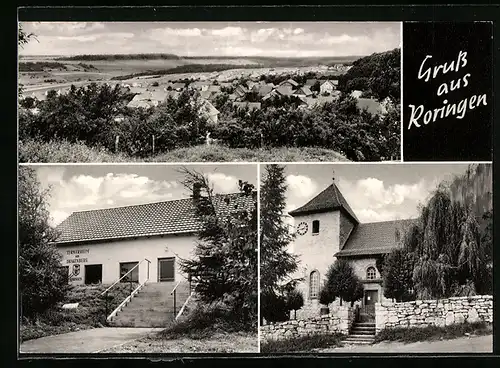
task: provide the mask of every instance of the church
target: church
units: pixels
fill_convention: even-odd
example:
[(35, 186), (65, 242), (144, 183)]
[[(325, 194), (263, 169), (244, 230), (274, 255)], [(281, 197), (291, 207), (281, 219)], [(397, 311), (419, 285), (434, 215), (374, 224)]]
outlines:
[(298, 273), (292, 276), (302, 279), (297, 288), (302, 292), (304, 299), (304, 305), (297, 313), (297, 319), (307, 318), (320, 315), (319, 291), (326, 279), (326, 272), (336, 259), (343, 258), (350, 261), (357, 275), (363, 283), (364, 293), (363, 299), (356, 303), (362, 307), (374, 308), (375, 303), (385, 301), (380, 273), (376, 266), (377, 258), (388, 253), (397, 246), (404, 231), (414, 220), (401, 220), (366, 223), (361, 223), (333, 180), (328, 187), (302, 206), (289, 212), (289, 215), (293, 217), (295, 226), (295, 238), (293, 242), (293, 253), (298, 255), (300, 260)]

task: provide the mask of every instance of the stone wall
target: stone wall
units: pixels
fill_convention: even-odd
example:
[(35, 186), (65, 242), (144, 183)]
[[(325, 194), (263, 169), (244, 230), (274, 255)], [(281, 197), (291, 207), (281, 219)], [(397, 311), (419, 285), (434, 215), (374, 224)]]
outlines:
[(493, 297), (489, 295), (483, 296), (459, 297), (454, 297), (438, 300), (420, 300), (409, 302), (399, 303), (385, 302), (375, 304), (376, 330), (378, 332), (384, 328), (407, 327), (445, 326), (457, 323), (482, 321), (492, 323), (493, 319)]
[(261, 339), (263, 341), (298, 337), (316, 334), (331, 333), (340, 332), (338, 333), (348, 334), (355, 317), (353, 308), (346, 306), (335, 306), (330, 308), (330, 312), (328, 315), (320, 316), (304, 319), (300, 319), (277, 323), (271, 323), (260, 327)]

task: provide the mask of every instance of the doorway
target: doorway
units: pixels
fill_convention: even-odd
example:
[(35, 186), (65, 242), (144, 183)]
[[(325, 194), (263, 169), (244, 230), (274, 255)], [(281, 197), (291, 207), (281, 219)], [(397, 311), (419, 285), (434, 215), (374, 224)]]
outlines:
[(102, 265), (98, 264), (96, 265), (85, 265), (85, 284), (95, 284), (102, 283)]
[(378, 290), (365, 290), (364, 293), (363, 301), (362, 305), (359, 309), (359, 313), (357, 318), (358, 322), (373, 322), (375, 319), (375, 305), (378, 301)]
[(170, 257), (168, 258), (159, 258), (158, 261), (158, 281), (161, 282), (175, 281), (175, 257)]

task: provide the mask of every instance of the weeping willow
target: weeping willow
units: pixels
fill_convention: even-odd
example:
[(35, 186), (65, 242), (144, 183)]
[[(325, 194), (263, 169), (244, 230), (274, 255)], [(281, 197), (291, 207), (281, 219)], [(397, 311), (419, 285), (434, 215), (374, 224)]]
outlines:
[(481, 246), (479, 226), (471, 209), (456, 202), (452, 202), (448, 191), (443, 187), (439, 187), (426, 205), (422, 207), (420, 219), (406, 234), (404, 242), (404, 248), (408, 252), (412, 253), (416, 260), (413, 272), (413, 280), (416, 296), (421, 299), (436, 298), (442, 298), (464, 293), (464, 286), (469, 291), (471, 285), (477, 285), (482, 282), (481, 278), (485, 264)]

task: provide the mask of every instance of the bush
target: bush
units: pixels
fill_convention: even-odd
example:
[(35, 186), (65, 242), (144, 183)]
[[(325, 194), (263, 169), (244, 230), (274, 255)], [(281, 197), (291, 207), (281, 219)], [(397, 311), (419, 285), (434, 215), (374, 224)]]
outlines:
[(217, 303), (209, 305), (198, 303), (194, 309), (188, 312), (188, 314), (180, 320), (175, 322), (169, 327), (158, 334), (157, 337), (161, 339), (176, 339), (182, 337), (186, 337), (192, 339), (203, 339), (219, 333), (248, 332), (256, 332), (256, 324), (249, 324), (244, 322), (222, 303)]
[(492, 334), (492, 326), (484, 322), (476, 322), (474, 323), (453, 324), (445, 327), (432, 326), (424, 327), (396, 328), (384, 329), (377, 334), (375, 338), (375, 342), (388, 341), (399, 341), (407, 343), (422, 341), (429, 341), (447, 339), (452, 339), (462, 337), (467, 334), (482, 335)]
[(276, 353), (299, 352), (310, 352), (314, 349), (328, 348), (334, 346), (341, 346), (341, 342), (345, 335), (338, 333), (331, 334), (317, 334), (295, 338), (282, 339), (278, 340), (269, 340), (260, 344), (260, 353)]

